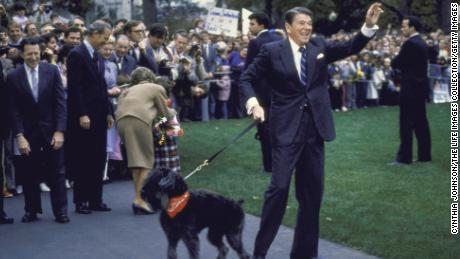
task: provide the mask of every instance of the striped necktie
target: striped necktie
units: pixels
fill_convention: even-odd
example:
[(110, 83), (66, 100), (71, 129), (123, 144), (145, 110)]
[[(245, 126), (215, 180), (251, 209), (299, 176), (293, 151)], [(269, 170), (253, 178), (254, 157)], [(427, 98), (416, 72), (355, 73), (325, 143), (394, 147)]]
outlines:
[(30, 72), (31, 74), (31, 88), (33, 96), (36, 102), (38, 101), (38, 85), (37, 70), (35, 67), (33, 70), (32, 68)]
[(300, 79), (301, 83), (305, 86), (307, 85), (307, 51), (305, 47), (302, 47), (298, 50), (302, 53), (300, 65), (301, 67)]

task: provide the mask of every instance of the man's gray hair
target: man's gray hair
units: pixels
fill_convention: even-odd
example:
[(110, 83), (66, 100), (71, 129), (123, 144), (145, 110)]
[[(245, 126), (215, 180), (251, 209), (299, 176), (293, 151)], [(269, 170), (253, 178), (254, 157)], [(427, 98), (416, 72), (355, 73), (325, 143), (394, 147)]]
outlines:
[(110, 30), (112, 29), (110, 25), (110, 24), (107, 23), (101, 20), (97, 20), (90, 25), (89, 25), (86, 31), (87, 36), (88, 35), (91, 35), (95, 33), (101, 34), (104, 33), (105, 30)]
[(117, 37), (116, 41), (118, 44), (118, 41), (122, 41), (122, 40), (130, 42), (129, 41), (129, 40), (128, 36), (124, 35), (125, 34), (121, 34)]

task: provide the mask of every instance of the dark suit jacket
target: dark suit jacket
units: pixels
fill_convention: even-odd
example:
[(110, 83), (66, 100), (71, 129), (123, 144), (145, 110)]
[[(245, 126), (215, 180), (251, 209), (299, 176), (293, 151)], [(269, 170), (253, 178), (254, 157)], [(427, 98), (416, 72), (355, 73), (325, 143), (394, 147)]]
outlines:
[[(284, 38), (279, 35), (272, 32), (267, 31), (262, 33), (256, 38), (250, 41), (248, 48), (248, 52), (245, 63), (245, 70), (252, 63), (263, 45), (270, 42), (279, 41)], [(257, 97), (260, 103), (263, 107), (270, 107), (270, 91), (266, 91), (269, 89), (268, 83), (266, 78), (262, 78), (259, 82), (254, 83), (253, 87)]]
[(61, 78), (57, 67), (46, 63), (40, 63), (38, 72), (39, 76), (38, 82), (39, 94), (37, 103), (35, 100), (28, 82), (25, 68), (23, 64), (9, 73), (7, 79), (7, 84), (10, 96), (10, 108), (12, 120), (13, 134), (23, 133), (27, 140), (41, 137), (50, 143), (54, 132), (59, 131), (64, 132), (66, 129), (66, 105), (65, 92), (63, 88)]
[(89, 116), (91, 121), (91, 127), (107, 127), (106, 119), (109, 114), (113, 114), (112, 107), (107, 94), (107, 86), (103, 74), (105, 69), (104, 62), (100, 56), (97, 67), (92, 60), (89, 52), (84, 43), (80, 45), (72, 49), (69, 54), (67, 62), (68, 80), (68, 97), (67, 101), (68, 107), (68, 120), (69, 130), (80, 128), (79, 123), (79, 118), (85, 115)]
[(267, 43), (276, 41), (283, 40), (283, 37), (276, 33), (268, 31), (266, 31), (262, 33), (257, 37), (249, 42), (248, 49), (247, 57), (246, 58), (245, 69), (252, 63), (263, 45)]
[(156, 75), (158, 75), (159, 70), (157, 62), (156, 62), (154, 57), (152, 48), (150, 47), (146, 47), (146, 49), (145, 53), (142, 53), (141, 51), (140, 56), (138, 61), (135, 57), (134, 51), (130, 51), (130, 56), (137, 62), (137, 66), (147, 67), (148, 68)]
[[(131, 74), (133, 70), (137, 68), (137, 63), (135, 59), (132, 56), (128, 55), (127, 55), (122, 58), (122, 63), (121, 70), (118, 71), (118, 75), (129, 75)], [(114, 54), (111, 59), (117, 66), (117, 70), (118, 68), (118, 56), (115, 54)]]
[(203, 44), (202, 47), (202, 53), (204, 64), (205, 69), (207, 73), (211, 72), (213, 73), (216, 71), (217, 65), (216, 61), (217, 55), (217, 53), (215, 45), (211, 42), (207, 45), (208, 50), (207, 52)]
[(9, 103), (6, 85), (5, 82), (2, 63), (0, 61), (0, 119), (1, 123), (0, 130), (0, 141), (7, 137), (8, 135), (11, 123), (10, 122), (9, 111), (8, 113), (9, 107)]
[(429, 47), (423, 40), (419, 34), (410, 38), (404, 42), (398, 55), (393, 59), (391, 64), (394, 69), (399, 69), (402, 75), (401, 82), (401, 98), (426, 98), (429, 93), (429, 87), (428, 72), (427, 72), (429, 60)]
[(303, 86), (300, 81), (288, 39), (263, 45), (255, 60), (241, 76), (240, 81), (243, 92), (247, 99), (255, 96), (254, 82), (263, 77), (267, 78), (271, 92), (270, 124), (270, 133), (273, 146), (283, 146), (292, 144), (295, 138), (303, 112), (303, 107), (306, 102), (310, 107), (316, 127), (321, 137), (326, 141), (332, 141), (335, 137), (335, 133), (327, 84), (328, 74), (328, 64), (359, 52), (367, 43), (370, 39), (359, 33), (349, 41), (336, 43), (328, 42), (321, 38), (312, 38), (306, 47), (307, 51), (307, 85)]

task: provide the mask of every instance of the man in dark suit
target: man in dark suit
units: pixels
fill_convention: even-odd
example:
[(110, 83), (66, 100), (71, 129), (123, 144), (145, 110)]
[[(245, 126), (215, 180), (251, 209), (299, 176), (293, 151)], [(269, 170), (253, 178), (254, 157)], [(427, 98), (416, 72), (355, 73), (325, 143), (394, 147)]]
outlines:
[(117, 38), (115, 46), (115, 52), (113, 56), (113, 61), (117, 66), (118, 71), (118, 75), (125, 75), (129, 76), (133, 70), (137, 67), (137, 63), (136, 61), (132, 56), (128, 55), (128, 52), (130, 48), (129, 42), (129, 38), (125, 35), (121, 35)]
[(418, 149), (418, 161), (422, 162), (431, 161), (431, 143), (430, 132), (428, 122), (426, 115), (426, 103), (429, 93), (429, 83), (427, 71), (429, 56), (429, 48), (418, 33), (421, 28), (421, 24), (418, 17), (410, 16), (403, 19), (401, 30), (403, 35), (408, 38), (403, 44), (399, 53), (392, 61), (391, 66), (395, 69), (399, 69), (402, 75), (400, 97), (400, 145), (396, 160), (391, 164), (408, 164), (412, 163), (412, 139), (414, 131), (417, 139)]
[[(270, 92), (265, 89), (269, 89), (267, 79), (262, 77), (259, 81), (253, 84), (253, 88), (260, 105), (263, 107), (266, 120), (262, 122), (258, 123), (256, 137), (260, 142), (261, 146), (263, 166), (263, 171), (268, 173), (272, 171), (272, 160), (271, 145), (269, 131), (269, 129)], [(254, 13), (249, 16), (250, 25), (249, 26), (249, 31), (257, 37), (249, 42), (248, 53), (245, 64), (245, 70), (252, 63), (263, 45), (270, 42), (278, 41), (283, 39), (281, 36), (273, 32), (268, 31), (270, 24), (269, 17), (263, 13)]]
[(328, 75), (327, 64), (359, 52), (367, 43), (376, 31), (376, 23), (382, 11), (380, 4), (374, 3), (367, 12), (365, 25), (350, 41), (334, 43), (316, 37), (312, 38), (312, 12), (306, 8), (298, 7), (288, 10), (285, 15), (285, 23), (288, 39), (263, 45), (254, 61), (241, 76), (241, 86), (248, 99), (247, 104), (248, 110), (256, 121), (264, 121), (265, 113), (255, 96), (254, 83), (262, 77), (267, 77), (268, 86), (271, 93), (270, 122), (270, 135), (272, 142), (272, 174), (271, 181), (265, 194), (260, 226), (256, 239), (253, 258), (264, 258), (280, 226), (287, 202), (291, 176), (295, 168), (296, 197), (299, 205), (291, 258), (315, 258), (318, 252), (319, 216), (323, 189), (324, 167), (324, 141), (334, 140), (335, 134), (327, 83)]
[(158, 65), (153, 56), (147, 54), (147, 46), (145, 40), (145, 31), (146, 29), (144, 23), (140, 21), (132, 20), (127, 23), (124, 27), (124, 31), (127, 36), (131, 42), (131, 48), (128, 53), (136, 60), (138, 66), (148, 67), (156, 76), (159, 72)]
[(201, 51), (203, 58), (203, 62), (206, 72), (210, 73), (214, 73), (216, 70), (216, 63), (217, 53), (216, 48), (212, 41), (211, 40), (207, 31), (204, 30), (200, 32), (201, 44)]
[(112, 107), (107, 94), (107, 87), (103, 74), (105, 70), (104, 63), (97, 51), (109, 38), (111, 33), (110, 25), (104, 22), (96, 21), (88, 27), (87, 35), (82, 44), (72, 49), (67, 59), (68, 77), (68, 130), (65, 154), (66, 154), (66, 170), (74, 181), (74, 202), (76, 206), (76, 212), (82, 214), (88, 214), (92, 211), (111, 211), (109, 207), (103, 203), (102, 196), (103, 175), (106, 159), (106, 140), (107, 128), (113, 125), (113, 114)]
[(64, 142), (64, 133), (66, 129), (66, 107), (65, 94), (57, 67), (46, 63), (40, 63), (40, 38), (30, 38), (22, 40), (20, 48), (25, 63), (8, 74), (7, 81), (13, 130), (21, 156), (16, 161), (18, 165), (17, 170), (23, 170), (24, 186), (25, 214), (22, 219), (24, 223), (38, 220), (37, 213), (42, 213), (39, 183), (43, 174), (51, 190), (51, 200), (53, 212), (57, 222), (62, 223), (70, 222), (67, 216), (67, 198), (65, 186), (65, 176), (61, 170), (63, 161), (62, 146)]
[[(3, 156), (3, 140), (7, 138), (9, 134), (10, 126), (10, 122), (8, 110), (8, 98), (4, 79), (2, 63), (0, 61), (0, 121), (2, 122), (0, 128), (0, 190), (3, 190), (4, 184), (4, 179)], [(0, 224), (11, 224), (15, 221), (13, 219), (8, 217), (4, 211), (3, 196), (3, 192), (0, 192)]]

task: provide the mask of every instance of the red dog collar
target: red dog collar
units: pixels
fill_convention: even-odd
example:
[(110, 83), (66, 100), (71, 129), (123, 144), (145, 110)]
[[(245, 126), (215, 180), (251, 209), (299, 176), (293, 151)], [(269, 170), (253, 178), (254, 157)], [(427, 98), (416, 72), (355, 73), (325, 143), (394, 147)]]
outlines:
[(188, 191), (183, 194), (179, 196), (173, 197), (172, 196), (169, 200), (168, 207), (166, 211), (169, 217), (172, 218), (173, 218), (183, 210), (186, 206), (190, 198), (190, 194)]

